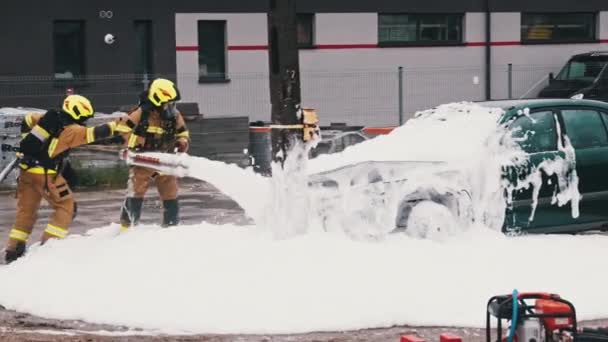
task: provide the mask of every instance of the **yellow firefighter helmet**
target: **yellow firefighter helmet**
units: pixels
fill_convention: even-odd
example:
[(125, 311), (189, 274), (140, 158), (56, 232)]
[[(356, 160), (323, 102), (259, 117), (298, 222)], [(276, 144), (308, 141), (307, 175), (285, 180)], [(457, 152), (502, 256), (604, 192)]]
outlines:
[(149, 88), (148, 94), (148, 98), (152, 104), (158, 107), (169, 102), (176, 101), (180, 100), (180, 95), (179, 91), (173, 82), (169, 80), (160, 78), (154, 80), (151, 84)]
[(63, 103), (62, 110), (69, 115), (75, 120), (80, 121), (92, 117), (94, 113), (94, 109), (90, 101), (86, 97), (79, 95), (69, 95), (64, 99)]

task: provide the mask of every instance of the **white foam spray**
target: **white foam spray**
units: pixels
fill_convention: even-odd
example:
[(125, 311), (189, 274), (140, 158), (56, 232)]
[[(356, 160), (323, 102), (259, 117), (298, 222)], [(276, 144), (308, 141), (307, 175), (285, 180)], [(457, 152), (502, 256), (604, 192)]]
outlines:
[[(457, 230), (464, 231), (475, 224), (497, 231), (502, 229), (506, 207), (512, 203), (512, 194), (521, 189), (533, 187), (531, 220), (533, 219), (542, 181), (541, 173), (558, 176), (558, 185), (554, 198), (556, 205), (572, 204), (572, 215), (577, 218), (580, 195), (577, 189), (577, 180), (573, 150), (567, 139), (565, 146), (559, 145), (560, 156), (534, 166), (518, 145), (530, 135), (518, 138), (512, 137), (506, 126), (498, 123), (504, 111), (498, 108), (489, 108), (466, 102), (448, 104), (417, 113), (414, 118), (388, 135), (378, 137), (348, 148), (342, 153), (320, 156), (310, 161), (307, 157), (312, 144), (298, 144), (289, 152), (284, 166), (272, 165), (273, 177), (265, 178), (255, 174), (251, 168), (243, 169), (202, 158), (191, 157), (183, 160), (189, 167), (187, 176), (208, 181), (238, 202), (255, 221), (259, 229), (271, 231), (275, 236), (283, 238), (310, 232), (322, 231), (341, 232), (353, 237), (380, 237), (394, 230), (404, 203), (418, 197), (436, 202), (438, 198), (453, 197), (456, 204), (450, 204)], [(504, 176), (508, 168), (519, 170), (529, 170), (529, 175), (512, 185)], [(158, 154), (159, 159), (186, 158)], [(531, 118), (527, 109), (520, 114)], [(325, 185), (311, 187), (309, 183)]]

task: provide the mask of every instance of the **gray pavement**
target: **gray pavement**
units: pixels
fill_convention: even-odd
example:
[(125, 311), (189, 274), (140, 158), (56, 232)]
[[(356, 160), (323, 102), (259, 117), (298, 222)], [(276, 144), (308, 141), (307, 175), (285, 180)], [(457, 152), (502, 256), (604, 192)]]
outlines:
[[(188, 180), (182, 180), (180, 184), (180, 218), (183, 224), (195, 224), (203, 221), (216, 224), (232, 223), (237, 224), (246, 224), (251, 221), (245, 216), (244, 212), (236, 203), (209, 184), (200, 181)], [(75, 195), (78, 207), (78, 213), (70, 228), (70, 233), (83, 233), (89, 229), (107, 225), (119, 221), (120, 210), (124, 200), (125, 190), (120, 189), (88, 191), (76, 190)], [(0, 194), (0, 249), (4, 247), (10, 230), (14, 222), (16, 202), (14, 190), (2, 190)], [(146, 195), (142, 212), (141, 224), (156, 223), (160, 224), (162, 216), (162, 202), (155, 188), (151, 187)], [(29, 243), (33, 243), (38, 240), (53, 210), (44, 200), (38, 213), (38, 219)]]

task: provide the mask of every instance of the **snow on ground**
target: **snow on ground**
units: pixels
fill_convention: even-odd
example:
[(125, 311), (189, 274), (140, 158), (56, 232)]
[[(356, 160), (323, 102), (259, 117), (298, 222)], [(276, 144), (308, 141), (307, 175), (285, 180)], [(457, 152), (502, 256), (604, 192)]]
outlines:
[[(518, 291), (554, 291), (574, 302), (582, 319), (608, 317), (608, 296), (600, 273), (608, 264), (602, 255), (608, 247), (608, 236), (532, 236), (506, 237), (493, 227), (483, 226), (462, 227), (461, 233), (438, 240), (421, 239), (402, 234), (377, 235), (372, 238), (355, 239), (339, 229), (319, 229), (309, 202), (306, 183), (308, 173), (368, 160), (443, 160), (456, 167), (463, 167), (476, 182), (474, 189), (489, 192), (477, 196), (475, 204), (491, 206), (500, 184), (497, 169), (512, 156), (506, 151), (491, 149), (498, 113), (472, 105), (442, 106), (433, 116), (426, 112), (388, 136), (362, 143), (338, 154), (287, 167), (292, 170), (268, 179), (231, 165), (184, 156), (166, 158), (179, 160), (185, 167), (178, 172), (208, 181), (233, 198), (255, 219), (256, 225), (242, 227), (204, 223), (163, 229), (146, 225), (120, 235), (116, 224), (32, 248), (26, 257), (0, 269), (0, 303), (8, 308), (51, 318), (72, 319), (142, 328), (165, 333), (288, 333), (356, 329), (400, 324), (429, 325), (482, 326), (485, 318), (485, 303), (490, 296)], [(367, 230), (369, 222), (344, 218), (352, 230)], [(353, 207), (366, 206), (366, 198), (346, 195)], [(409, 182), (429, 180), (417, 173)], [(333, 216), (346, 215), (338, 209)]]

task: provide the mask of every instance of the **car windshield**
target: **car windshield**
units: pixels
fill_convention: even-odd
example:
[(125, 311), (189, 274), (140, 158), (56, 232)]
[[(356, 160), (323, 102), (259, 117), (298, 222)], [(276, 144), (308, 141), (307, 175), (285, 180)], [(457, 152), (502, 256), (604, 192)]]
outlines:
[(607, 61), (597, 60), (570, 60), (559, 73), (556, 77), (557, 80), (562, 80), (566, 81), (570, 80), (589, 81), (593, 81), (600, 73), (606, 65)]

